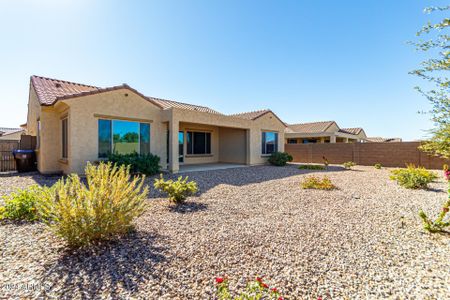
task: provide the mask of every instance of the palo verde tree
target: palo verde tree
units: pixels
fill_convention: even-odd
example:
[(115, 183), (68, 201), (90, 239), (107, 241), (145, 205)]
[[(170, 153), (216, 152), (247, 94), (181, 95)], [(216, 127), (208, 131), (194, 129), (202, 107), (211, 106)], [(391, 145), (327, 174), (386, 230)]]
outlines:
[[(426, 90), (419, 87), (415, 88), (428, 99), (432, 107), (429, 113), (435, 125), (431, 131), (432, 137), (420, 146), (421, 150), (440, 157), (450, 158), (450, 82), (448, 77), (448, 72), (450, 68), (450, 38), (448, 31), (450, 24), (450, 20), (447, 16), (442, 16), (437, 23), (428, 22), (417, 34), (419, 40), (412, 43), (418, 50), (427, 54), (429, 58), (423, 61), (418, 69), (411, 72), (413, 74), (429, 82), (430, 87)], [(445, 227), (450, 226), (450, 221), (444, 219), (449, 211), (450, 201), (450, 171), (444, 166), (446, 178), (448, 182), (448, 196), (437, 218), (433, 221), (421, 210), (419, 214), (423, 221), (425, 229), (431, 232), (443, 231)], [(447, 14), (450, 9), (450, 5), (445, 7), (430, 7), (425, 9), (425, 13), (430, 14)]]

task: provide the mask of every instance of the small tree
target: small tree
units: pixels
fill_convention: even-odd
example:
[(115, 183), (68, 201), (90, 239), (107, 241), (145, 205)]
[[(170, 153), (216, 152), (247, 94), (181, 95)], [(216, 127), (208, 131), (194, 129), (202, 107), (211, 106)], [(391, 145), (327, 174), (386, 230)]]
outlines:
[[(420, 51), (430, 54), (430, 58), (422, 62), (420, 68), (409, 73), (416, 75), (432, 84), (432, 89), (426, 91), (419, 87), (415, 88), (428, 99), (432, 106), (430, 113), (435, 124), (435, 128), (431, 130), (432, 135), (431, 139), (420, 146), (421, 150), (440, 157), (446, 158), (450, 158), (450, 99), (449, 95), (450, 83), (446, 73), (450, 68), (450, 37), (447, 33), (450, 23), (450, 19), (446, 17), (436, 23), (429, 22), (416, 34), (420, 37), (427, 36), (429, 39), (411, 43)], [(445, 227), (450, 225), (450, 222), (444, 222), (444, 219), (449, 210), (450, 202), (450, 182), (446, 176), (449, 186), (447, 201), (444, 204), (442, 210), (437, 219), (433, 221), (421, 210), (419, 214), (423, 221), (425, 229), (431, 232), (442, 231)], [(425, 13), (447, 12), (450, 8), (450, 6), (444, 7), (430, 7), (425, 9)]]

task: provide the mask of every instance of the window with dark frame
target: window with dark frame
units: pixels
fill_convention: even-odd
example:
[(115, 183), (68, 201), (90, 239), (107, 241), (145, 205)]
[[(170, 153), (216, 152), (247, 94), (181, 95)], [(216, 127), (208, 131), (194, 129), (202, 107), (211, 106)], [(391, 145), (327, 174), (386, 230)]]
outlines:
[(288, 139), (287, 142), (289, 144), (297, 144), (297, 139)]
[(144, 154), (150, 154), (150, 133), (151, 127), (149, 123), (142, 123), (130, 121), (118, 120), (98, 119), (98, 158), (106, 158), (110, 153), (125, 154), (133, 153)]
[(64, 158), (64, 159), (68, 158), (68, 120), (69, 119), (65, 118), (61, 120), (62, 124), (62, 158)]
[(187, 138), (187, 154), (211, 154), (211, 133), (209, 132), (193, 131), (187, 131), (186, 140)]
[(262, 155), (271, 154), (278, 151), (278, 133), (276, 132), (262, 132)]

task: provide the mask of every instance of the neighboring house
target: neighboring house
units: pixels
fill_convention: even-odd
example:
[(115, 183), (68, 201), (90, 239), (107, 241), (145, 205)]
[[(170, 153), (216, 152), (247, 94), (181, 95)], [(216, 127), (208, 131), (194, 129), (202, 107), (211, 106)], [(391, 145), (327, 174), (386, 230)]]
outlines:
[(311, 143), (347, 143), (360, 142), (366, 139), (366, 134), (362, 128), (340, 128), (335, 121), (325, 121), (323, 122), (318, 122), (295, 124), (287, 125), (285, 132), (286, 143), (290, 144)]
[(376, 142), (380, 143), (389, 142), (402, 142), (402, 139), (400, 138), (392, 138), (374, 137), (367, 137), (366, 140), (368, 142)]
[(162, 167), (176, 173), (182, 164), (216, 163), (221, 162), (253, 165), (265, 163), (271, 152), (284, 150), (284, 137), (285, 125), (272, 111), (268, 110), (232, 115), (225, 115), (207, 107), (200, 106), (145, 96), (126, 84), (104, 88), (36, 76), (32, 76), (30, 80), (28, 114), (26, 126), (28, 134), (37, 136), (37, 150), (38, 170), (43, 174), (58, 173), (82, 173), (87, 161), (96, 161), (105, 159), (110, 152), (127, 153), (152, 153), (160, 156)]
[(26, 133), (25, 132), (24, 129), (20, 128), (10, 128), (0, 127), (0, 140), (15, 140), (20, 141), (22, 135)]

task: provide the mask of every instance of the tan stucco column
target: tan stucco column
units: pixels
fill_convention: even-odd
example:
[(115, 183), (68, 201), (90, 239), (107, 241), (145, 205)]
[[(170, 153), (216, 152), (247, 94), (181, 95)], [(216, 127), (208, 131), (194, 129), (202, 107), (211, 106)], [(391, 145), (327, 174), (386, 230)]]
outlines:
[(321, 137), (320, 139), (320, 143), (325, 143), (325, 137)]
[(170, 172), (177, 173), (179, 170), (179, 162), (178, 157), (179, 159), (178, 146), (178, 142), (179, 122), (176, 120), (173, 120), (169, 121), (169, 165), (168, 167)]
[(349, 138), (345, 138), (344, 141), (345, 143), (349, 143)]
[(336, 136), (332, 135), (331, 137), (330, 135), (330, 143), (336, 143)]

